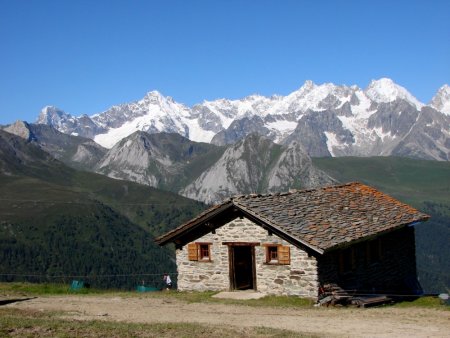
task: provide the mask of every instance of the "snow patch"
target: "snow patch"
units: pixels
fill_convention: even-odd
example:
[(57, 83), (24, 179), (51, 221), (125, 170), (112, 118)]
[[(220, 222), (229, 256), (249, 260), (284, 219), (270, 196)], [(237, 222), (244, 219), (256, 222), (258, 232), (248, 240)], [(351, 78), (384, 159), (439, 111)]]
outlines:
[(131, 121), (124, 123), (121, 127), (117, 128), (111, 128), (108, 132), (103, 134), (99, 134), (94, 137), (94, 141), (104, 147), (110, 149), (118, 142), (122, 139), (130, 135), (141, 128), (150, 127), (151, 125), (150, 121), (148, 121), (148, 116), (143, 116)]
[(394, 83), (391, 79), (386, 78), (382, 78), (378, 80), (372, 80), (365, 92), (367, 96), (371, 99), (376, 102), (382, 102), (386, 103), (394, 101), (398, 98), (406, 100), (413, 104), (419, 110), (425, 105), (420, 102), (413, 96), (404, 88)]
[(391, 132), (385, 133), (387, 132), (383, 132), (382, 128), (380, 127), (376, 128), (373, 128), (373, 130), (377, 135), (379, 137), (384, 141), (385, 141), (385, 138), (389, 138), (393, 139), (396, 138), (396, 135), (392, 135)]
[(266, 123), (266, 125), (269, 129), (273, 129), (281, 132), (284, 133), (288, 132), (291, 133), (294, 131), (297, 126), (298, 122), (297, 121), (279, 120), (274, 122)]
[(333, 147), (337, 147), (340, 146), (340, 142), (338, 141), (335, 133), (329, 132), (324, 132), (327, 139), (326, 144), (327, 144), (327, 148), (331, 155), (331, 156), (335, 157)]
[(433, 98), (430, 103), (431, 106), (437, 110), (445, 114), (446, 115), (450, 115), (450, 86), (446, 84), (445, 85), (441, 87), (437, 93)]

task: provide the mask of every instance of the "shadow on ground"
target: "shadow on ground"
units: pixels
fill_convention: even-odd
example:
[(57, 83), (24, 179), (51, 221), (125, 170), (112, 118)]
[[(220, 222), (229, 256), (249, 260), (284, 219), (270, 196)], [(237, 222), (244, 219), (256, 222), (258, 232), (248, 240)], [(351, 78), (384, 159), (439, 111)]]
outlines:
[(13, 303), (25, 301), (37, 298), (38, 297), (32, 297), (28, 298), (24, 298), (10, 299), (0, 300), (0, 306), (1, 306)]

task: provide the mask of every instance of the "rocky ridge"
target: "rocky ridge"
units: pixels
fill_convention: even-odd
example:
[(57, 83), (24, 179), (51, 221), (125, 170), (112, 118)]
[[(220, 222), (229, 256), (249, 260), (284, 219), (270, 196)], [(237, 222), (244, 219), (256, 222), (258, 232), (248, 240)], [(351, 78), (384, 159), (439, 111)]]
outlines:
[(326, 185), (335, 182), (332, 178), (313, 166), (311, 159), (298, 142), (293, 142), (287, 146), (278, 145), (268, 139), (257, 134), (251, 134), (244, 139), (227, 148), (221, 158), (195, 180), (179, 192), (182, 196), (197, 199), (210, 204), (215, 203), (233, 195), (255, 193), (269, 193), (286, 191), (293, 188), (311, 188)]
[(32, 124), (22, 121), (17, 121), (3, 129), (7, 132), (19, 136), (27, 141), (35, 144), (55, 158), (64, 162), (69, 165), (78, 169), (92, 169), (105, 154), (107, 150), (88, 138), (65, 134), (48, 125), (40, 124)]
[[(385, 78), (371, 82), (365, 90), (355, 86), (340, 86), (329, 83), (318, 85), (308, 81), (299, 89), (286, 96), (275, 95), (270, 97), (252, 95), (239, 100), (220, 99), (213, 101), (205, 101), (190, 108), (154, 91), (148, 93), (142, 100), (113, 107), (104, 112), (91, 116), (74, 117), (54, 107), (44, 107), (36, 123), (51, 125), (62, 132), (91, 138), (103, 146), (111, 148), (122, 139), (139, 130), (151, 133), (164, 132), (175, 132), (193, 141), (223, 145), (232, 144), (252, 133), (256, 132), (279, 144), (288, 144), (295, 138), (311, 156), (345, 156), (398, 155), (448, 161), (450, 157), (450, 86), (444, 85), (428, 105), (421, 103), (404, 88)], [(411, 140), (412, 130), (416, 140)], [(399, 127), (405, 121), (407, 126)], [(431, 122), (423, 124), (433, 118)]]

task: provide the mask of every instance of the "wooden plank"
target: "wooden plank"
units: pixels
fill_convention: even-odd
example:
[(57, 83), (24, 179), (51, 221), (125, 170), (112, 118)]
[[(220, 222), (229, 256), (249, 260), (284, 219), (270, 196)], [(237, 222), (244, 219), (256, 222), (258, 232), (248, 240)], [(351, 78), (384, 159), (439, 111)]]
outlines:
[(257, 281), (256, 270), (255, 253), (255, 247), (253, 246), (251, 247), (252, 263), (252, 270), (253, 284), (253, 288), (256, 292), (257, 290)]
[(229, 273), (230, 285), (230, 289), (231, 291), (235, 290), (236, 280), (235, 280), (234, 261), (234, 250), (232, 246), (228, 246), (228, 257)]
[(189, 243), (188, 246), (188, 259), (191, 261), (198, 261), (198, 248), (197, 244), (193, 243)]
[(233, 246), (258, 246), (261, 244), (258, 242), (222, 242), (222, 245)]
[(288, 246), (278, 246), (278, 263), (281, 264), (286, 265), (290, 264), (290, 247)]

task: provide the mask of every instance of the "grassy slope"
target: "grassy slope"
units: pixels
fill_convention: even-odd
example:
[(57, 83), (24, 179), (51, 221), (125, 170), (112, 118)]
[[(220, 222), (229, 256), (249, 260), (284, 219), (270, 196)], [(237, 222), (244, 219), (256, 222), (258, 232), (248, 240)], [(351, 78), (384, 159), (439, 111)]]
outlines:
[[(0, 176), (0, 195), (3, 199), (0, 205), (0, 254), (1, 258), (0, 273), (40, 274), (57, 275), (92, 275), (152, 273), (161, 274), (165, 271), (174, 271), (173, 254), (168, 248), (161, 248), (153, 242), (153, 233), (159, 233), (177, 225), (191, 217), (201, 209), (201, 205), (170, 193), (162, 192), (126, 182), (107, 180), (102, 184), (104, 178), (87, 180), (85, 176), (81, 183), (64, 186), (28, 177), (8, 177)], [(90, 280), (93, 285), (121, 287), (136, 285), (138, 281), (111, 278), (102, 279)], [(82, 186), (90, 182), (91, 189)]]
[(375, 187), (386, 193), (431, 215), (431, 220), (416, 227), (417, 264), (420, 281), (425, 290), (429, 292), (442, 292), (450, 288), (450, 248), (448, 244), (450, 240), (450, 162), (445, 162), (414, 160), (405, 158), (385, 157), (362, 158), (358, 157), (342, 158), (317, 158), (313, 160), (315, 165), (337, 179), (342, 182), (359, 181)]
[(420, 205), (423, 201), (431, 199), (436, 202), (450, 203), (450, 163), (446, 162), (415, 160), (406, 158), (388, 157), (374, 157), (370, 158), (352, 157), (344, 157), (340, 158), (317, 158), (313, 160), (317, 166), (342, 182), (348, 182), (357, 180), (375, 186), (385, 192), (395, 196), (401, 200), (405, 200), (416, 205)]

